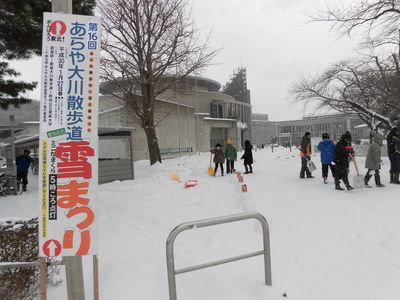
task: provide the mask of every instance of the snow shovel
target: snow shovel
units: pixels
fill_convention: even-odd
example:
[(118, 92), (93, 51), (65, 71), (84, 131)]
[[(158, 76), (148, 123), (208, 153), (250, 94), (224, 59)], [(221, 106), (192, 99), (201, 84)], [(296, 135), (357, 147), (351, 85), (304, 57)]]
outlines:
[(211, 165), (212, 163), (212, 153), (210, 156), (210, 164), (208, 168), (208, 172), (209, 176), (214, 176), (214, 170)]
[(356, 174), (353, 178), (353, 187), (356, 188), (361, 188), (365, 187), (364, 180), (364, 179), (363, 175), (360, 175), (358, 165), (356, 160), (355, 155), (352, 155), (352, 158), (355, 168), (357, 176)]

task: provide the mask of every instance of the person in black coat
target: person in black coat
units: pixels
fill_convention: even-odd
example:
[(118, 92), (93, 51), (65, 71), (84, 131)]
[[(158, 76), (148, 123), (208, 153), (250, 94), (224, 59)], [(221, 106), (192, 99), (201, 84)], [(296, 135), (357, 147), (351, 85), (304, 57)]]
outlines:
[(240, 158), (244, 160), (245, 174), (253, 173), (252, 166), (253, 162), (253, 158), (252, 151), (253, 148), (249, 140), (246, 140), (245, 143), (245, 150), (243, 156)]
[(392, 129), (389, 133), (387, 137), (388, 156), (390, 161), (390, 183), (395, 184), (400, 184), (399, 176), (400, 172), (400, 127), (397, 126)]
[(349, 156), (355, 153), (351, 145), (351, 135), (349, 131), (345, 131), (347, 132), (341, 137), (339, 141), (336, 145), (334, 155), (334, 161), (336, 166), (335, 183), (335, 190), (344, 190), (340, 185), (340, 180), (342, 180), (346, 187), (349, 191), (354, 188), (350, 186), (348, 178), (349, 168)]
[(28, 173), (29, 167), (33, 160), (30, 156), (30, 150), (26, 149), (27, 150), (24, 150), (23, 154), (18, 156), (16, 159), (17, 173), (18, 189), (19, 191), (20, 182), (22, 183), (22, 187), (23, 191), (27, 191), (28, 177)]

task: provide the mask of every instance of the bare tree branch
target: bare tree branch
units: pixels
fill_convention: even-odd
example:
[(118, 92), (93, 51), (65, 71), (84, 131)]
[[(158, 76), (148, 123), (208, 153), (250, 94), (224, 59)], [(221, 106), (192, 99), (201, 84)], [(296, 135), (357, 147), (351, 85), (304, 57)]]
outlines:
[(104, 38), (102, 45), (104, 55), (102, 59), (101, 75), (103, 80), (113, 85), (109, 92), (126, 102), (134, 112), (147, 137), (151, 165), (161, 159), (155, 128), (163, 119), (155, 123), (154, 114), (156, 103), (156, 98), (188, 75), (209, 65), (217, 51), (208, 49), (209, 37), (203, 42), (199, 33), (194, 27), (188, 11), (188, 0), (102, 0), (98, 2), (100, 12), (103, 18)]
[(315, 102), (319, 108), (324, 107), (329, 107), (341, 112), (348, 113), (355, 113), (362, 117), (371, 128), (375, 128), (379, 125), (389, 129), (393, 127), (393, 121), (400, 119), (400, 106), (399, 87), (398, 83), (400, 78), (392, 60), (380, 61), (377, 57), (373, 60), (350, 62), (343, 62), (333, 65), (320, 75), (313, 78), (306, 78), (302, 76), (298, 82), (292, 87), (291, 92), (294, 102), (302, 102), (308, 105)]

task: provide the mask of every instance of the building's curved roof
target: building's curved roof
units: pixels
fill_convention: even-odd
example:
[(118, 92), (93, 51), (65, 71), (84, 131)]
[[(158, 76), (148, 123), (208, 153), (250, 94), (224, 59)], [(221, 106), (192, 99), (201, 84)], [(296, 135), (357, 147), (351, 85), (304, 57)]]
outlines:
[(208, 91), (217, 92), (221, 89), (221, 84), (218, 82), (214, 80), (207, 78), (199, 76), (190, 75), (186, 77), (190, 80), (188, 81), (194, 84), (195, 84), (197, 80), (197, 85), (206, 87)]
[[(209, 91), (214, 92), (218, 92), (221, 88), (221, 84), (218, 82), (214, 80), (207, 78), (199, 76), (198, 76), (191, 75), (187, 76), (188, 83), (195, 85), (197, 84), (200, 87), (206, 88)], [(100, 84), (100, 93), (103, 94), (110, 94), (114, 92), (116, 88), (115, 83), (116, 82), (109, 81), (108, 82), (104, 82)], [(172, 78), (175, 76), (173, 75), (165, 75), (165, 78)], [(121, 82), (124, 80), (121, 78), (116, 80)]]

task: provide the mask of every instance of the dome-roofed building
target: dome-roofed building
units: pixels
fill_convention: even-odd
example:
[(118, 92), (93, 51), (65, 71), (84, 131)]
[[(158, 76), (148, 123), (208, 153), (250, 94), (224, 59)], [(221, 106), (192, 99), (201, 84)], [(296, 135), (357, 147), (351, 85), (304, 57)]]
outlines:
[[(250, 101), (246, 102), (238, 101), (233, 97), (223, 92), (219, 83), (211, 79), (198, 76), (189, 76), (176, 84), (158, 97), (154, 115), (160, 150), (163, 157), (175, 156), (179, 154), (187, 154), (207, 151), (217, 143), (225, 145), (227, 137), (231, 137), (235, 145), (240, 149), (242, 144), (243, 132), (249, 130), (242, 124), (249, 123), (243, 114), (251, 111)], [(134, 156), (136, 160), (148, 158), (147, 140), (145, 133), (135, 119), (135, 114), (123, 100), (119, 98), (118, 90), (114, 82), (105, 82), (100, 85), (100, 101), (99, 126), (128, 127), (136, 128), (134, 139)], [(173, 80), (173, 77), (166, 76), (164, 80)], [(140, 88), (136, 93), (140, 96)], [(240, 121), (241, 126), (237, 126)]]

